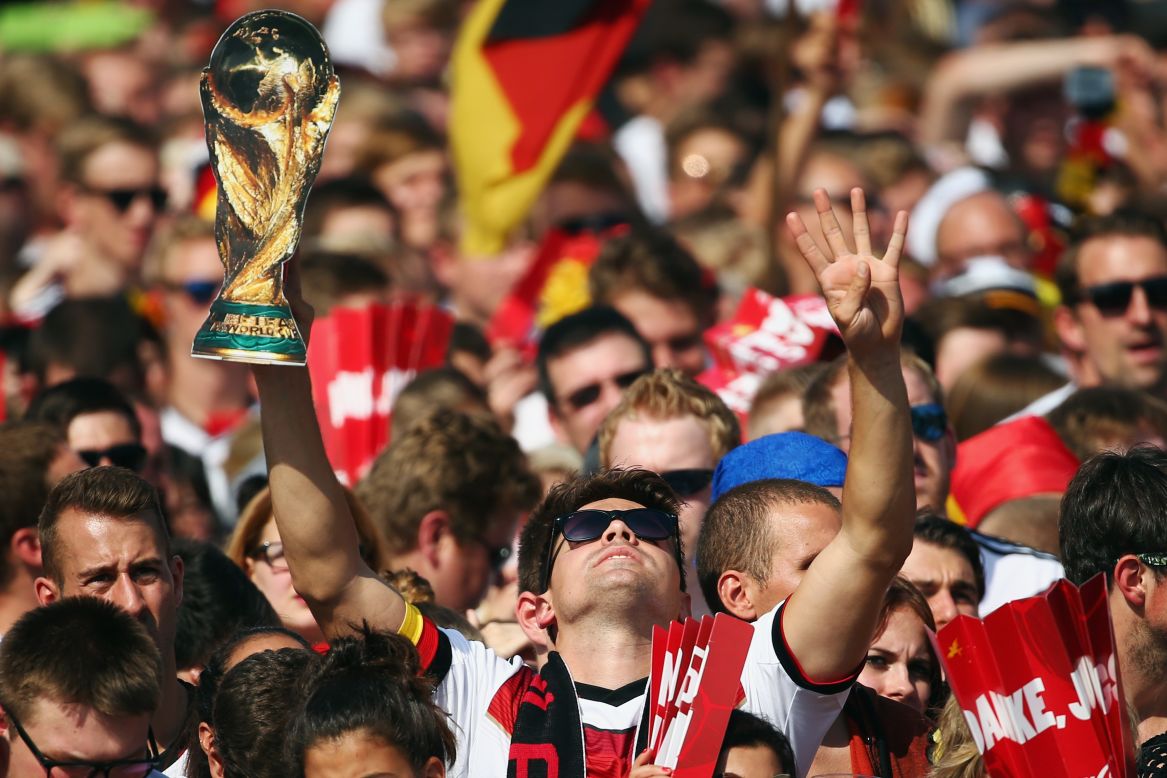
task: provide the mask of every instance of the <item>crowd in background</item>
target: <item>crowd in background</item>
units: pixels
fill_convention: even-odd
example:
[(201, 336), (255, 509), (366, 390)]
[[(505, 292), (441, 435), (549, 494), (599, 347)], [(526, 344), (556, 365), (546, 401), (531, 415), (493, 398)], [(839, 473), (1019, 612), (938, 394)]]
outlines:
[[(285, 0), (326, 38), (344, 90), (293, 263), (304, 305), (317, 319), (338, 308), (418, 299), (456, 317), (444, 366), (418, 374), (395, 398), (390, 444), (351, 491), (322, 464), (309, 396), (297, 379), (189, 356), (222, 278), (198, 78), (222, 29), (260, 4), (248, 0), (7, 3), (0, 7), (0, 774), (68, 776), (53, 760), (98, 765), (98, 775), (358, 775), (347, 732), (371, 733), (404, 760), (401, 775), (499, 775), (467, 710), (520, 668), (580, 652), (578, 630), (590, 620), (586, 596), (552, 617), (544, 594), (553, 591), (553, 551), (609, 532), (560, 521), (593, 504), (628, 500), (655, 516), (611, 520), (642, 542), (668, 540), (693, 615), (723, 612), (776, 627), (763, 649), (785, 670), (746, 681), (747, 710), (733, 714), (719, 770), (747, 778), (784, 772), (967, 776), (984, 775), (965, 723), (949, 695), (927, 631), (1044, 590), (1054, 580), (1106, 573), (1126, 692), (1140, 744), (1139, 775), (1161, 775), (1167, 746), (1167, 4), (1158, 0), (653, 0), (579, 139), (566, 153), (523, 224), (496, 256), (469, 256), (459, 247), (463, 221), (449, 143), (450, 55), (471, 0)], [(713, 361), (706, 335), (756, 289), (776, 297), (825, 294), (839, 332), (811, 362), (774, 371), (735, 409), (706, 384)], [(595, 235), (599, 252), (586, 269), (556, 277), (535, 348), (488, 336), (499, 307), (529, 270), (547, 234)], [(634, 749), (635, 729), (597, 724), (583, 688), (611, 692), (616, 683), (577, 678), (589, 776), (663, 775)], [(886, 325), (881, 340), (840, 314), (847, 288), (830, 271), (859, 256), (872, 288), (864, 308)], [(815, 591), (789, 601), (849, 613), (835, 652), (810, 618), (781, 606), (805, 579)], [(869, 551), (850, 563), (855, 580), (829, 578), (838, 537)], [(751, 681), (779, 688), (788, 708), (776, 715), (749, 700)], [(541, 726), (516, 700), (509, 720), (515, 742)], [(597, 746), (594, 733), (618, 730), (631, 740)], [(98, 595), (137, 618), (70, 594)], [(89, 706), (93, 718), (70, 719), (70, 705)], [(75, 744), (105, 739), (96, 757)]]

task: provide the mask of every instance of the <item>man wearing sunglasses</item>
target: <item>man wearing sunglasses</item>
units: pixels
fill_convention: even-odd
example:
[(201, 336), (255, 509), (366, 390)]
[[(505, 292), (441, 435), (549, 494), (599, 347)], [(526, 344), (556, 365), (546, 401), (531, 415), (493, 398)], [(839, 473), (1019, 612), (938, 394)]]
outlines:
[(91, 297), (117, 294), (139, 281), (142, 261), (157, 221), (166, 209), (167, 192), (160, 183), (156, 140), (148, 129), (127, 120), (108, 117), (89, 117), (71, 125), (59, 135), (57, 146), (62, 183), (59, 200), (65, 229), (45, 241), (42, 254), (30, 272), (12, 289), (13, 306), (30, 318), (38, 319), (62, 297)]
[[(423, 665), (438, 679), (437, 700), (450, 714), (459, 739), (458, 760), (451, 775), (525, 773), (528, 768), (549, 775), (625, 776), (632, 763), (647, 677), (653, 628), (689, 613), (674, 494), (660, 477), (645, 471), (611, 471), (569, 482), (553, 492), (529, 520), (520, 545), (520, 622), (551, 648), (545, 668), (537, 674), (423, 618), (363, 563), (351, 514), (323, 450), (306, 369), (256, 366), (274, 511), (294, 584), (327, 636), (350, 634), (357, 624), (398, 631), (417, 644)], [(880, 443), (877, 472), (863, 471), (848, 495), (840, 535), (809, 568), (803, 586), (785, 609), (769, 612), (756, 630), (744, 678), (747, 708), (771, 718), (792, 740), (802, 776), (827, 727), (837, 714), (874, 631), (878, 608), (841, 610), (837, 603), (877, 601), (911, 549), (914, 502), (911, 480), (911, 438), (907, 398), (898, 364), (903, 308), (898, 286), (898, 262), (906, 228), (906, 214), (901, 214), (884, 260), (873, 257), (861, 190), (851, 195), (858, 254), (846, 248), (825, 191), (815, 195), (823, 230), (830, 240), (829, 255), (815, 245), (798, 216), (790, 217), (792, 233), (823, 288), (830, 309), (850, 350), (856, 438)], [(306, 310), (297, 311), (308, 332)]]
[(547, 329), (540, 343), (536, 363), (540, 389), (547, 402), (550, 424), (557, 438), (583, 454), (591, 447), (602, 421), (619, 402), (625, 390), (638, 378), (652, 369), (652, 355), (648, 345), (628, 320), (614, 309), (604, 306), (594, 306), (564, 318)]
[[(673, 369), (655, 371), (637, 380), (602, 425), (599, 436), (600, 464), (604, 467), (640, 467), (660, 474), (681, 501), (679, 515), (681, 536), (691, 575), (696, 574), (692, 564), (702, 522), (710, 504), (713, 472), (721, 458), (741, 442), (741, 432), (736, 416), (716, 394), (679, 371)], [(692, 609), (697, 616), (708, 612), (703, 596), (697, 590)]]
[(70, 447), (87, 466), (94, 467), (104, 465), (121, 467), (143, 474), (148, 452), (141, 442), (141, 424), (132, 405), (114, 385), (101, 378), (80, 377), (49, 387), (34, 398), (27, 412), (28, 418), (52, 423), (62, 430)]
[(1167, 235), (1159, 219), (1137, 212), (1124, 212), (1088, 220), (1062, 257), (1055, 275), (1064, 304), (1055, 312), (1055, 327), (1077, 387), (1116, 386), (1148, 391), (1162, 399), (1167, 397)]
[(225, 465), (236, 433), (251, 419), (252, 401), (248, 371), (242, 364), (190, 358), (191, 344), (221, 283), (223, 273), (212, 224), (193, 217), (180, 217), (160, 236), (157, 251), (152, 251), (149, 278), (161, 294), (167, 325), (164, 331), (167, 369), (167, 407), (159, 414), (164, 441), (202, 461), (214, 506), (221, 517), (234, 517), (237, 511), (231, 484), (241, 481), (245, 472), (262, 472), (260, 462), (229, 475)]
[(158, 650), (145, 628), (117, 606), (91, 598), (74, 598), (31, 611), (15, 624), (0, 646), (0, 736), (7, 748), (6, 778), (45, 778), (49, 776), (84, 776), (88, 778), (157, 778), (157, 760), (150, 729), (151, 716), (158, 703), (163, 670)]
[[(944, 409), (942, 390), (930, 367), (911, 352), (903, 351), (900, 358), (902, 375), (907, 389), (910, 405), (913, 442), (914, 481), (918, 507), (943, 510), (948, 497), (951, 471), (955, 463), (956, 442)], [(845, 452), (849, 452), (853, 440), (851, 390), (847, 359), (845, 355), (837, 359), (808, 387), (804, 397), (805, 430), (836, 445)]]
[[(1080, 585), (1100, 573), (1106, 576), (1109, 593), (1109, 604), (1115, 635), (1118, 667), (1126, 700), (1134, 709), (1139, 741), (1144, 754), (1159, 753), (1167, 742), (1167, 622), (1167, 453), (1149, 446), (1136, 448), (1126, 453), (1103, 453), (1086, 461), (1071, 482), (1062, 501), (1059, 534), (1067, 578)], [(1140, 766), (1149, 763), (1140, 757)]]

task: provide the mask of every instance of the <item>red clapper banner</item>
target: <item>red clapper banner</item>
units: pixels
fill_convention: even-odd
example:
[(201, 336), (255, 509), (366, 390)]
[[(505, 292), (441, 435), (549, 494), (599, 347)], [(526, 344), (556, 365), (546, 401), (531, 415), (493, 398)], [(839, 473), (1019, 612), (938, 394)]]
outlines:
[(648, 704), (650, 708), (648, 745), (655, 755), (652, 764), (673, 768), (675, 778), (710, 778), (716, 765), (730, 714), (741, 698), (740, 678), (753, 633), (752, 625), (724, 614), (671, 623), (667, 630), (661, 627), (654, 628)]
[(832, 337), (839, 333), (821, 295), (801, 295), (778, 298), (752, 287), (745, 292), (732, 319), (706, 330), (704, 338), (715, 365), (697, 377), (699, 381), (717, 393), (730, 408), (741, 415), (747, 413), (754, 394), (764, 377), (782, 368), (799, 366), (834, 356), (825, 352)]
[(1126, 778), (1134, 774), (1129, 763), (1131, 751), (1104, 576), (1099, 575), (1079, 588), (1061, 579), (1042, 595), (1011, 602), (980, 620), (963, 615), (941, 629), (936, 637), (938, 654), (944, 663), (950, 684), (992, 778)]
[(443, 364), (454, 320), (448, 313), (432, 305), (406, 301), (385, 305), (371, 305), (359, 308), (337, 308), (314, 324), (307, 358), (313, 385), (313, 398), (328, 458), (342, 483), (352, 486), (365, 474), (380, 451), (388, 444), (392, 405), (401, 389), (420, 372)]

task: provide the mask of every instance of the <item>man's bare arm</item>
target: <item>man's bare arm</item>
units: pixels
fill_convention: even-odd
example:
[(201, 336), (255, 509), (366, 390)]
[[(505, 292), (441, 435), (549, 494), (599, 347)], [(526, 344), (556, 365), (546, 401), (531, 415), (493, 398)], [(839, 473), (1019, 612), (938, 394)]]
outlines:
[(400, 595), (374, 573), (361, 558), (355, 524), (342, 490), (327, 459), (315, 413), (307, 369), (283, 366), (256, 366), (254, 372), (259, 391), (264, 446), (268, 467), (274, 514), (296, 591), (305, 599), (324, 634), (330, 637), (348, 633), (353, 626), (368, 622), (371, 627), (397, 631), (405, 618), (405, 604)]
[(825, 191), (816, 191), (815, 200), (829, 252), (817, 246), (796, 214), (787, 218), (802, 254), (815, 273), (848, 349), (853, 416), (850, 454), (844, 487), (841, 531), (811, 565), (783, 613), (783, 635), (802, 669), (812, 681), (831, 682), (849, 675), (860, 665), (869, 647), (886, 589), (911, 550), (915, 505), (910, 410), (900, 364), (900, 339), (904, 314), (897, 269), (906, 234), (907, 214), (897, 214), (893, 236), (882, 261), (872, 253), (862, 190), (852, 190), (856, 251), (849, 250)]

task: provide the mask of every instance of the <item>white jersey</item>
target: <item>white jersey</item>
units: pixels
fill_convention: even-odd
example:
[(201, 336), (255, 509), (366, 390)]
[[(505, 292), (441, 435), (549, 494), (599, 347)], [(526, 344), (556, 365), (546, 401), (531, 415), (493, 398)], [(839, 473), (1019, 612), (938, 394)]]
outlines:
[[(481, 643), (470, 641), (455, 631), (441, 630), (437, 648), (419, 648), (423, 661), (440, 679), (434, 699), (449, 714), (458, 742), (457, 759), (450, 776), (506, 776), (512, 732), (520, 701), (535, 674), (516, 659), (503, 660)], [(745, 710), (765, 718), (787, 735), (794, 751), (799, 776), (805, 775), (825, 733), (842, 709), (855, 676), (820, 685), (806, 678), (790, 653), (780, 630), (781, 604), (754, 623), (754, 635), (741, 677)], [(633, 759), (637, 727), (643, 715), (647, 683), (647, 677), (612, 691), (577, 683), (588, 778), (625, 778)]]

